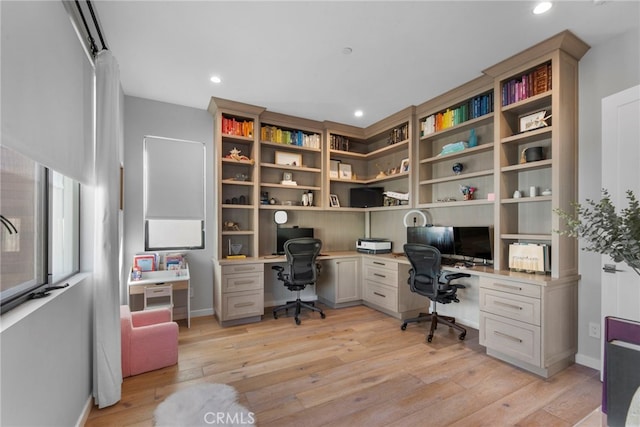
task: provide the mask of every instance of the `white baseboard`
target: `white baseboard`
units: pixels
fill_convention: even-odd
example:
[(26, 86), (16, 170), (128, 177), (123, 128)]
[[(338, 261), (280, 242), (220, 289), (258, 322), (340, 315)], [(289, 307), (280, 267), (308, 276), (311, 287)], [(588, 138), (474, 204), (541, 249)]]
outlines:
[(196, 317), (213, 316), (214, 312), (213, 308), (207, 308), (209, 309), (193, 310), (191, 312), (191, 316), (192, 318)]
[(76, 423), (76, 427), (81, 427), (85, 425), (89, 415), (93, 406), (93, 399), (92, 395), (90, 395), (87, 400), (84, 407), (82, 412), (79, 417), (77, 422)]
[(600, 371), (601, 367), (601, 363), (600, 359), (598, 359), (583, 355), (578, 353), (575, 357), (575, 360), (578, 364), (589, 367), (596, 370)]

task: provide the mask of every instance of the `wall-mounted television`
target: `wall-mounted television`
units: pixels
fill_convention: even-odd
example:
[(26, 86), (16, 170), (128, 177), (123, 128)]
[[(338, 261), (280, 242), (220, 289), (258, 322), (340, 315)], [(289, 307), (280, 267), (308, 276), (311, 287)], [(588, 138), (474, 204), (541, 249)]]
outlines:
[(298, 238), (308, 237), (313, 238), (314, 236), (314, 228), (289, 227), (277, 227), (277, 242), (276, 255), (284, 255), (284, 245), (287, 240)]
[(455, 250), (455, 254), (466, 259), (479, 259), (485, 261), (493, 261), (493, 243), (494, 235), (492, 226), (468, 226), (466, 227), (453, 227)]
[(455, 250), (454, 239), (454, 232), (452, 226), (419, 226), (415, 227), (407, 227), (407, 243), (415, 243), (424, 244), (436, 247), (442, 255), (453, 255)]

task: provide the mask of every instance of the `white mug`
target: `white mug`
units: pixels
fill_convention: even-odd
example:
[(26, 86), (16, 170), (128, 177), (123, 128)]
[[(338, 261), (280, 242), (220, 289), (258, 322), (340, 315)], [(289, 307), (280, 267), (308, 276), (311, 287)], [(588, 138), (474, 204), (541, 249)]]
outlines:
[(519, 190), (515, 190), (513, 194), (513, 198), (520, 198), (521, 196), (521, 194)]

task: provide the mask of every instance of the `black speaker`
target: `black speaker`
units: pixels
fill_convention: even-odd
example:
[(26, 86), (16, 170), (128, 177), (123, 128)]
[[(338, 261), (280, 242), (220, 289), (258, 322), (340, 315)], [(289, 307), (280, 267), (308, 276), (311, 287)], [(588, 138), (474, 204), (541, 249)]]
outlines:
[(384, 188), (382, 187), (370, 187), (366, 188), (352, 188), (350, 191), (350, 207), (358, 207), (363, 208), (383, 206), (384, 200), (384, 194), (383, 196)]

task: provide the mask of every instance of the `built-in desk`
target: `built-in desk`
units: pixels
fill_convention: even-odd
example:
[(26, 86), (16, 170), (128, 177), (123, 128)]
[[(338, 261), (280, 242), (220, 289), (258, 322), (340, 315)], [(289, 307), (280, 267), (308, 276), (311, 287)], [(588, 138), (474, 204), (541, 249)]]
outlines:
[[(142, 309), (141, 301), (134, 301), (136, 296), (144, 295), (144, 289), (146, 287), (164, 284), (172, 284), (174, 306), (173, 311), (173, 319), (186, 319), (188, 328), (190, 326), (190, 275), (188, 265), (184, 269), (176, 270), (165, 270), (142, 272), (142, 278), (137, 280), (131, 280), (131, 273), (128, 280), (129, 304), (132, 311)], [(183, 305), (178, 302), (182, 300), (187, 300)]]
[[(443, 267), (447, 271), (469, 273), (470, 277), (457, 280), (467, 287), (458, 291), (460, 303), (438, 305), (438, 313), (456, 317), (458, 322), (479, 329), (480, 344), (486, 347), (488, 354), (545, 377), (552, 375), (572, 363), (577, 349), (577, 293), (578, 275), (557, 279), (545, 275), (506, 271), (497, 271), (490, 267), (478, 266), (469, 268)], [(427, 307), (430, 302), (424, 297), (411, 293), (407, 281), (410, 264), (404, 255), (391, 254), (375, 255), (364, 254), (353, 251), (325, 253), (317, 259), (323, 267), (315, 291), (308, 288), (302, 299), (315, 299), (333, 308), (362, 303), (400, 319), (411, 317)], [(280, 305), (287, 297), (286, 288), (277, 282), (270, 264), (287, 262), (284, 256), (268, 256), (255, 258), (214, 260), (214, 306), (219, 322), (224, 326), (261, 320), (265, 305)]]

